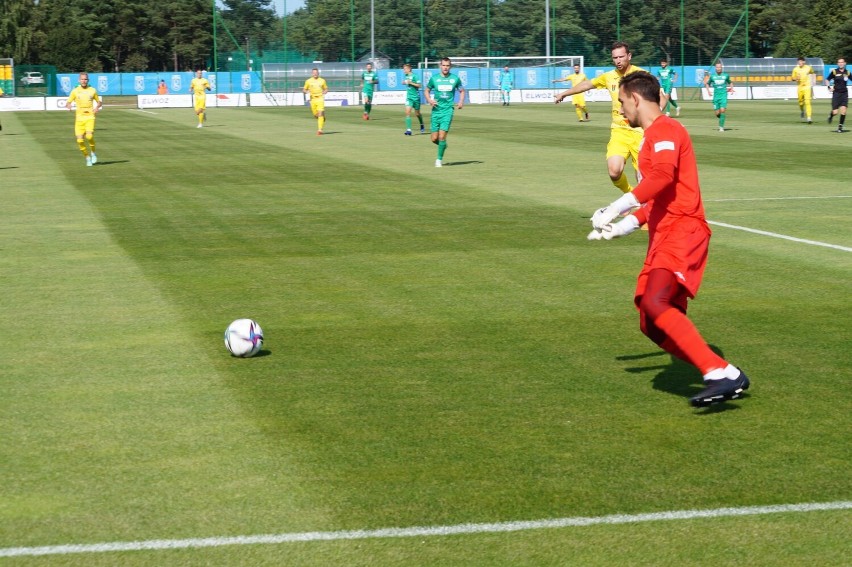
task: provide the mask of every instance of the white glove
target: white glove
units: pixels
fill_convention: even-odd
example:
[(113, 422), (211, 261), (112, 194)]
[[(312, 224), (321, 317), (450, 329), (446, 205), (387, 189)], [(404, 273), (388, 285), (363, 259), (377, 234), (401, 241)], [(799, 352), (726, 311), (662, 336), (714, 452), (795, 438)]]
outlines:
[(631, 192), (625, 194), (609, 205), (596, 211), (591, 217), (591, 221), (595, 229), (602, 230), (620, 215), (625, 212), (639, 206), (639, 203)]
[(626, 216), (621, 222), (606, 225), (601, 232), (602, 238), (606, 240), (610, 240), (628, 235), (634, 231), (640, 226), (637, 218), (633, 214)]
[(600, 240), (604, 238), (603, 233), (602, 231), (595, 229), (594, 229), (587, 235), (587, 239), (591, 241)]

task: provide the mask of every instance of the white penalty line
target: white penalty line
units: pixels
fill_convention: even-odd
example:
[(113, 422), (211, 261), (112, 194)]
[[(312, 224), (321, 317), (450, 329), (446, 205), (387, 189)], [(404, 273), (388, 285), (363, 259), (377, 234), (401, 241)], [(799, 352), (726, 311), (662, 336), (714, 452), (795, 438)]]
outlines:
[(763, 515), (771, 514), (842, 510), (852, 509), (852, 500), (835, 502), (795, 504), (674, 511), (628, 515), (620, 514), (595, 517), (576, 517), (531, 521), (519, 521), (499, 523), (472, 523), (446, 526), (395, 528), (347, 531), (309, 532), (209, 538), (140, 541), (61, 545), (34, 547), (0, 548), (0, 557), (11, 557), (156, 550), (215, 547), (241, 545), (282, 544), (286, 543), (391, 538), (448, 536), (453, 535), (509, 532), (600, 525), (610, 525), (646, 522)]
[(852, 252), (852, 247), (849, 247), (811, 240), (798, 238), (776, 233), (749, 228), (725, 223), (707, 220), (708, 224), (752, 233), (775, 238), (782, 239), (805, 244), (830, 248), (847, 252)]

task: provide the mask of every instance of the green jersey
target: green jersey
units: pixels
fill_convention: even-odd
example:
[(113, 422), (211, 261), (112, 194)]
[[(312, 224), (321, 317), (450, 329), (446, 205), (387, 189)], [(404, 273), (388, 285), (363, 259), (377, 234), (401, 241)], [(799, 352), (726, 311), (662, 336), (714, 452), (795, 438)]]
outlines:
[(415, 99), (419, 100), (419, 86), (414, 86), (412, 83), (419, 85), (419, 81), (417, 77), (414, 73), (408, 73), (404, 75), (403, 80), (406, 81), (407, 89), (406, 93), (407, 99)]
[(378, 81), (378, 72), (374, 70), (369, 72), (362, 72), (361, 78), (363, 82), (363, 87), (362, 92), (372, 94), (374, 90), (374, 81)]
[(723, 72), (718, 74), (714, 72), (709, 75), (708, 86), (712, 87), (713, 97), (726, 97), (728, 88), (732, 83), (729, 74)]
[(665, 68), (661, 68), (657, 74), (661, 84), (661, 86), (664, 90), (671, 88), (677, 72), (669, 67)]
[(432, 97), (437, 102), (436, 111), (444, 111), (448, 110), (452, 112), (454, 105), (455, 91), (462, 89), (462, 81), (456, 74), (449, 73), (446, 77), (439, 73), (430, 77), (427, 87)]

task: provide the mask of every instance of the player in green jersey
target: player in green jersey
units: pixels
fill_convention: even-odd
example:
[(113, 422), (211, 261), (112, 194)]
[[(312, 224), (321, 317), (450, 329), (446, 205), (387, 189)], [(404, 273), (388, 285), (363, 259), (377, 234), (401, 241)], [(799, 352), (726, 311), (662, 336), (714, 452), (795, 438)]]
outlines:
[(411, 127), (412, 123), (411, 115), (412, 109), (420, 124), (420, 134), (425, 133), (424, 123), (420, 109), (421, 104), (420, 97), (420, 90), (422, 83), (412, 71), (412, 66), (407, 63), (403, 65), (403, 71), (404, 75), (402, 83), (407, 86), (405, 107), (406, 113), (406, 117), (405, 121), (406, 125), (405, 135), (410, 136), (412, 135)]
[(435, 167), (441, 167), (443, 158), (447, 145), (446, 138), (452, 122), (455, 106), (455, 91), (459, 92), (458, 110), (463, 109), (465, 90), (460, 79), (457, 75), (450, 73), (451, 63), (449, 58), (443, 57), (440, 63), (441, 74), (431, 76), (425, 88), (425, 99), (432, 106), (431, 121), (431, 141), (438, 146), (437, 158), (435, 163)]
[(373, 70), (373, 66), (371, 62), (366, 64), (366, 70), (361, 74), (362, 86), (362, 95), (364, 107), (363, 119), (368, 121), (372, 106), (372, 102), (375, 86), (379, 84), (378, 77), (378, 72)]
[(668, 117), (670, 114), (669, 106), (676, 108), (676, 116), (680, 116), (680, 108), (676, 100), (671, 96), (674, 84), (677, 78), (677, 72), (668, 66), (668, 62), (665, 58), (660, 60), (660, 69), (657, 74), (657, 76), (660, 82), (662, 91), (665, 96), (665, 104), (662, 109)]
[(721, 60), (715, 63), (715, 72), (709, 74), (705, 74), (704, 81), (704, 85), (707, 90), (708, 94), (712, 96), (714, 110), (719, 122), (719, 131), (724, 133), (725, 127), (726, 112), (728, 93), (734, 93), (733, 84), (729, 75), (723, 72)]

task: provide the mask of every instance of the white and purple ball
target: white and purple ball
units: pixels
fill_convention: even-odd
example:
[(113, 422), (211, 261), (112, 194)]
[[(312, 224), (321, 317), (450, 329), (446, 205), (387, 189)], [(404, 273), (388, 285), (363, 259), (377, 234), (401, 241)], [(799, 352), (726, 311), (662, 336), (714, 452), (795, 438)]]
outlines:
[(232, 322), (225, 331), (224, 338), (225, 345), (228, 350), (233, 356), (246, 358), (254, 356), (261, 350), (263, 343), (263, 332), (258, 323), (250, 319), (239, 319)]

